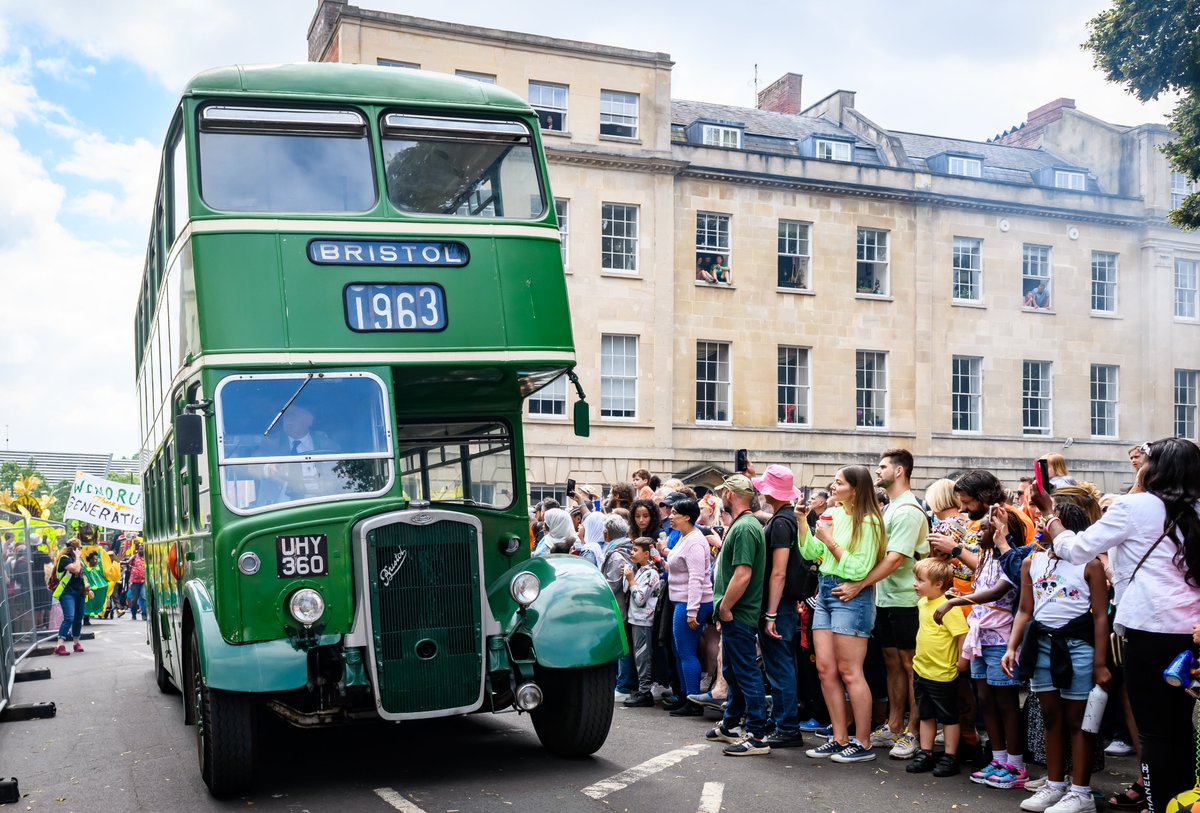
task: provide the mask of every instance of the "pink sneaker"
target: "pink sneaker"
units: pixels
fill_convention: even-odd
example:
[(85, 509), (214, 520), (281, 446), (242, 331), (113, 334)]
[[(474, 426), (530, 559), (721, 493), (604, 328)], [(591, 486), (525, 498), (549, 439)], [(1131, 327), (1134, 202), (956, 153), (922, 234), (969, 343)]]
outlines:
[(77, 653), (81, 653), (85, 651), (81, 644), (77, 641), (75, 642), (73, 647), (73, 651)]
[(66, 650), (65, 644), (59, 644), (55, 650), (55, 654), (61, 656), (69, 656), (71, 653)]

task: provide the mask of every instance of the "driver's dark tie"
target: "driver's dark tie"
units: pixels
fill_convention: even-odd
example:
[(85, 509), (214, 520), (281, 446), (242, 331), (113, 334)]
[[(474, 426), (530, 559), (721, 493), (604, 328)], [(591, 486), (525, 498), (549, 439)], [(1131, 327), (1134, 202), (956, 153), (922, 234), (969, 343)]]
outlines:
[(300, 449), (301, 441), (299, 440), (293, 440), (291, 444), (291, 452), (294, 454), (299, 453)]

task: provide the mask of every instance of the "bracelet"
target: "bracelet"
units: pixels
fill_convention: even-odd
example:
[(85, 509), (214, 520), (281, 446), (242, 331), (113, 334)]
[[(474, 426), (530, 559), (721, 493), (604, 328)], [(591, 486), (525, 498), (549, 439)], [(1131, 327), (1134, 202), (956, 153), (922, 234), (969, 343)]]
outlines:
[(1052, 515), (1046, 522), (1043, 530), (1048, 530), (1053, 522), (1058, 521), (1061, 525), (1062, 523), (1060, 518), (1056, 516)]
[(775, 621), (777, 618), (777, 614), (772, 613), (768, 613), (763, 616), (769, 621)]

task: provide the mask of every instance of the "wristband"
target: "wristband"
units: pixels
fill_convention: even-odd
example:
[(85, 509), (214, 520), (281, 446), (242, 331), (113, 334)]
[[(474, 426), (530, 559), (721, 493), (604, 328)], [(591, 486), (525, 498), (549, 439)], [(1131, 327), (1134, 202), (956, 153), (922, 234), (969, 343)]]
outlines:
[(1062, 523), (1060, 518), (1056, 516), (1051, 516), (1046, 522), (1043, 530), (1048, 530), (1053, 522), (1058, 521), (1061, 525)]
[(777, 614), (768, 613), (764, 615), (766, 620), (771, 621), (775, 621), (777, 618)]

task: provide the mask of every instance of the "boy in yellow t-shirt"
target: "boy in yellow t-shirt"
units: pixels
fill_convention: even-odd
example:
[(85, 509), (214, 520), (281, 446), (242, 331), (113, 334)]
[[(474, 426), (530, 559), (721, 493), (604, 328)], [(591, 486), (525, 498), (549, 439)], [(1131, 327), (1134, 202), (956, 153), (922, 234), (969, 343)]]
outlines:
[[(931, 557), (919, 561), (914, 567), (914, 589), (919, 597), (918, 604), (919, 625), (914, 660), (914, 694), (920, 723), (919, 736), (921, 749), (905, 770), (910, 773), (932, 771), (937, 778), (960, 773), (957, 752), (960, 736), (957, 683), (959, 674), (968, 668), (968, 662), (961, 657), (962, 644), (968, 629), (965, 617), (955, 612), (946, 613), (940, 624), (934, 618), (935, 609), (947, 601), (945, 594), (953, 580), (953, 567), (946, 560)], [(938, 723), (944, 725), (945, 753), (936, 760), (932, 751)]]

